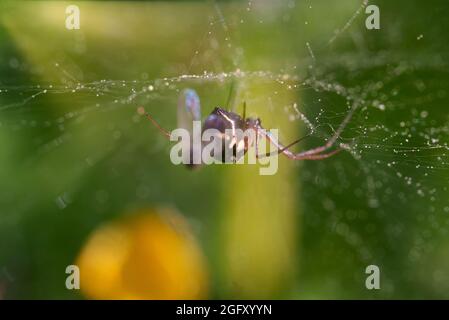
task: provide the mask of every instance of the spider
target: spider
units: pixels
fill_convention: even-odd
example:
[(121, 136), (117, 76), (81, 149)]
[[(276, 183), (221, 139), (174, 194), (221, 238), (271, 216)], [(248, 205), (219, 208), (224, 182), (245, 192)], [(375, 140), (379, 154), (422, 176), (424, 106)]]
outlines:
[[(327, 140), (325, 144), (308, 150), (297, 153), (292, 152), (289, 148), (299, 142), (308, 137), (308, 136), (303, 137), (287, 145), (283, 145), (272, 135), (270, 131), (263, 128), (259, 118), (246, 117), (246, 104), (244, 101), (242, 116), (232, 111), (228, 111), (220, 107), (216, 107), (205, 119), (202, 128), (203, 132), (208, 129), (218, 129), (222, 143), (223, 149), (221, 153), (213, 156), (224, 162), (225, 149), (230, 147), (235, 160), (238, 160), (237, 155), (243, 156), (253, 144), (255, 146), (257, 158), (267, 157), (279, 154), (282, 154), (288, 158), (294, 160), (320, 160), (328, 158), (343, 150), (343, 145), (338, 146), (337, 149), (331, 150), (335, 145), (343, 129), (349, 121), (354, 109), (349, 113), (331, 138)], [(178, 127), (186, 129), (192, 132), (192, 121), (201, 121), (201, 115), (200, 100), (195, 90), (191, 89), (185, 89), (180, 95), (178, 103)], [(227, 135), (225, 131), (229, 132), (229, 130), (235, 131), (235, 129), (248, 130), (254, 130), (255, 141), (245, 138), (244, 143), (239, 143)], [(146, 116), (159, 131), (170, 140), (171, 133), (162, 127), (149, 113), (145, 112), (144, 107), (138, 107), (138, 113)], [(272, 153), (258, 154), (260, 136), (265, 138), (270, 143), (276, 147), (277, 151)], [(190, 161), (188, 166), (192, 168), (197, 166)], [(190, 160), (191, 160), (193, 151), (190, 147)]]

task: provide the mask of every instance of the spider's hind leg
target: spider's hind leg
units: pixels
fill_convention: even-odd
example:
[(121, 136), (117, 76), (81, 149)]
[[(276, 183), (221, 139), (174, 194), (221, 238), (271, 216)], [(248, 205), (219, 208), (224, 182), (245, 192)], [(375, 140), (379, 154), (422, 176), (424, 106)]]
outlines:
[(171, 132), (162, 127), (149, 113), (147, 113), (143, 107), (139, 107), (137, 110), (138, 113), (147, 117), (147, 119), (151, 121), (154, 126), (165, 136), (170, 140)]

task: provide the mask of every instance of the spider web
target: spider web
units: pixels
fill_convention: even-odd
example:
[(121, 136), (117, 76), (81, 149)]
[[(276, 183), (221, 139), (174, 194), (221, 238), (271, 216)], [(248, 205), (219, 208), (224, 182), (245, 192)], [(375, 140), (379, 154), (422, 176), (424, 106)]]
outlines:
[[(400, 269), (410, 263), (430, 268), (426, 260), (430, 255), (436, 263), (431, 276), (435, 283), (448, 275), (440, 271), (446, 263), (438, 253), (448, 244), (442, 240), (447, 234), (449, 204), (447, 200), (449, 175), (448, 119), (443, 107), (447, 101), (448, 67), (445, 59), (432, 48), (413, 51), (392, 45), (373, 51), (375, 41), (392, 43), (408, 32), (403, 25), (393, 25), (377, 38), (364, 28), (364, 9), (369, 2), (345, 1), (341, 20), (330, 22), (320, 29), (316, 19), (325, 5), (307, 1), (250, 1), (241, 3), (210, 2), (202, 7), (207, 28), (192, 38), (185, 65), (169, 65), (162, 76), (152, 77), (153, 72), (130, 75), (127, 69), (133, 61), (111, 66), (107, 64), (117, 58), (102, 57), (102, 62), (117, 74), (125, 74), (123, 79), (84, 80), (92, 78), (84, 66), (63, 55), (37, 66), (9, 48), (0, 61), (1, 68), (11, 74), (10, 81), (3, 77), (0, 86), (0, 140), (3, 146), (2, 188), (0, 204), (4, 211), (0, 219), (1, 226), (13, 226), (43, 203), (52, 203), (46, 206), (64, 210), (75, 201), (90, 201), (94, 212), (101, 213), (129, 198), (131, 193), (143, 202), (160, 198), (178, 203), (182, 201), (164, 193), (177, 178), (172, 177), (158, 186), (147, 182), (158, 177), (154, 170), (171, 171), (166, 143), (135, 110), (142, 105), (156, 115), (164, 126), (172, 127), (175, 122), (178, 93), (189, 86), (198, 90), (203, 103), (203, 116), (208, 113), (210, 104), (224, 103), (232, 83), (237, 83), (236, 100), (245, 99), (245, 82), (257, 83), (270, 89), (247, 102), (256, 117), (259, 105), (266, 105), (274, 119), (261, 119), (275, 128), (277, 117), (281, 117), (311, 136), (300, 148), (311, 148), (321, 144), (333, 134), (350, 111), (355, 111), (337, 141), (345, 145), (346, 153), (328, 160), (298, 164), (298, 177), (303, 187), (304, 235), (304, 255), (316, 263), (302, 265), (303, 290), (308, 291), (327, 256), (335, 261), (332, 265), (340, 270), (354, 263), (335, 256), (339, 254), (366, 265), (376, 259), (395, 266), (385, 280), (386, 296), (393, 295), (396, 287), (406, 288), (407, 281), (418, 273), (402, 273)], [(256, 56), (242, 42), (258, 25), (265, 31), (278, 20), (283, 24), (296, 27), (291, 36), (303, 31), (307, 35), (296, 42), (291, 51), (270, 69), (260, 68), (264, 63), (248, 61)], [(132, 192), (124, 193), (107, 184), (123, 179)], [(82, 34), (74, 41), (80, 57), (90, 54), (82, 50), (86, 41)], [(445, 286), (436, 287), (432, 282), (419, 289), (443, 294)], [(91, 182), (95, 194), (83, 194), (83, 178)], [(288, 104), (277, 105), (278, 97), (287, 94), (295, 96)], [(417, 46), (426, 39), (425, 29), (414, 38)], [(344, 244), (332, 253), (332, 241)], [(96, 182), (90, 172), (107, 178)], [(314, 234), (325, 229), (323, 236), (318, 242)], [(355, 276), (349, 271), (343, 275), (350, 280)], [(25, 74), (30, 75), (36, 85), (25, 79)], [(44, 73), (51, 74), (45, 81), (39, 76)], [(45, 193), (38, 190), (42, 184), (48, 189)], [(331, 274), (325, 281), (334, 286)], [(296, 138), (283, 136), (280, 128), (282, 141)], [(86, 224), (101, 219), (94, 216)], [(319, 30), (312, 39), (314, 27)], [(133, 29), (124, 35), (138, 33)], [(280, 36), (275, 32), (268, 37)], [(100, 58), (95, 56), (87, 62)]]

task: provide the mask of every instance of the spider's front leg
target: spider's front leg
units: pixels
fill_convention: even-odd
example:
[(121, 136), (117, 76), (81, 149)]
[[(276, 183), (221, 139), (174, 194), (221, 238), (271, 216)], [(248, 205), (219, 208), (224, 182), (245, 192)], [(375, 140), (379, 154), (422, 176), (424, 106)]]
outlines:
[[(201, 121), (201, 113), (200, 100), (195, 90), (191, 89), (186, 89), (181, 92), (179, 97), (178, 104), (178, 111), (177, 118), (178, 128), (182, 128), (187, 129), (191, 134), (193, 130), (193, 121)], [(171, 132), (162, 127), (150, 114), (145, 111), (144, 107), (139, 107), (137, 110), (138, 113), (147, 117), (158, 130), (165, 136), (170, 139)]]
[[(327, 158), (332, 156), (344, 149), (340, 145), (338, 149), (325, 153), (324, 152), (330, 149), (334, 146), (340, 135), (349, 122), (357, 108), (359, 107), (359, 103), (354, 103), (351, 109), (346, 116), (333, 135), (324, 145), (308, 150), (298, 153), (294, 153), (289, 150), (289, 146), (290, 147), (303, 139), (300, 139), (285, 147), (274, 138), (270, 133), (270, 132), (264, 129), (259, 125), (257, 130), (262, 134), (272, 143), (278, 148), (278, 152), (274, 154), (282, 153), (289, 158), (295, 160), (319, 160)], [(273, 154), (268, 154), (265, 156), (269, 156)]]
[(257, 158), (262, 158), (271, 156), (279, 154), (283, 154), (289, 158), (293, 160), (321, 160), (332, 156), (341, 151), (342, 149), (340, 148), (327, 153), (322, 153), (333, 146), (334, 142), (329, 140), (326, 145), (302, 152), (295, 154), (288, 149), (292, 146), (310, 136), (309, 135), (299, 139), (285, 146), (277, 140), (277, 138), (272, 135), (271, 132), (259, 126), (256, 131), (263, 135), (271, 144), (276, 145), (277, 151), (273, 153), (268, 153), (260, 155), (258, 152), (258, 141), (256, 137), (256, 154)]

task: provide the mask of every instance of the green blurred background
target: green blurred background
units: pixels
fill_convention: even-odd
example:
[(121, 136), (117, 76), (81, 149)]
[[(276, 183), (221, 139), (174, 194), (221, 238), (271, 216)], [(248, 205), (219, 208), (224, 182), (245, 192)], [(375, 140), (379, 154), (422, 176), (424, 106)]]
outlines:
[[(366, 30), (364, 8), (361, 1), (279, 1), (258, 0), (252, 1), (168, 1), (164, 2), (124, 1), (0, 1), (0, 296), (4, 298), (80, 299), (84, 294), (65, 288), (65, 267), (73, 263), (91, 233), (101, 225), (142, 207), (175, 207), (189, 222), (204, 254), (210, 278), (208, 298), (267, 298), (310, 299), (449, 298), (448, 105), (449, 4), (445, 1), (369, 1), (381, 9), (381, 30)], [(263, 178), (254, 166), (209, 166), (193, 172), (169, 162), (169, 143), (135, 111), (141, 105), (168, 129), (176, 126), (176, 106), (180, 90), (189, 87), (198, 91), (204, 117), (217, 105), (225, 106), (232, 84), (235, 110), (240, 113), (243, 101), (247, 101), (249, 116), (259, 116), (266, 128), (280, 128), (280, 139), (286, 143), (308, 133), (309, 127), (295, 110), (299, 109), (317, 130), (299, 148), (316, 147), (332, 134), (355, 101), (361, 105), (340, 138), (353, 150), (323, 161), (300, 163), (281, 158), (277, 175)], [(65, 7), (76, 3), (81, 11), (81, 30), (65, 29)], [(381, 290), (365, 289), (365, 268), (372, 263), (381, 269)]]

